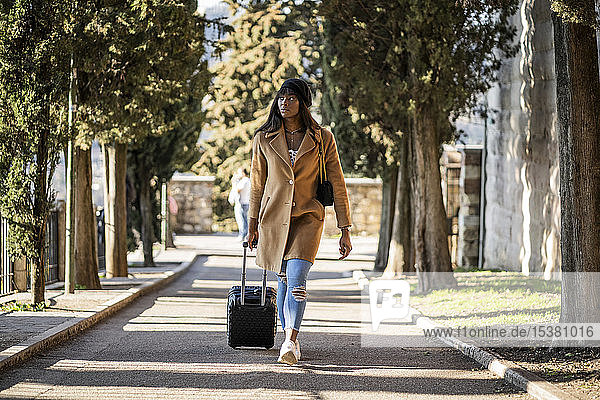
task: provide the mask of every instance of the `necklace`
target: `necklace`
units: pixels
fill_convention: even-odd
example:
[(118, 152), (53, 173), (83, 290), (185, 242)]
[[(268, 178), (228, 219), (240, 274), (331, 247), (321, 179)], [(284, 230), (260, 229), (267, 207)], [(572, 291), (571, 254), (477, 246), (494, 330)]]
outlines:
[(284, 129), (286, 134), (290, 135), (291, 140), (291, 145), (292, 149), (295, 149), (294, 143), (295, 141), (295, 133), (302, 131), (302, 128), (297, 129), (293, 131), (288, 131), (285, 127)]
[(292, 135), (302, 130), (302, 128), (300, 128), (293, 131), (290, 131), (286, 129), (286, 133), (288, 133)]

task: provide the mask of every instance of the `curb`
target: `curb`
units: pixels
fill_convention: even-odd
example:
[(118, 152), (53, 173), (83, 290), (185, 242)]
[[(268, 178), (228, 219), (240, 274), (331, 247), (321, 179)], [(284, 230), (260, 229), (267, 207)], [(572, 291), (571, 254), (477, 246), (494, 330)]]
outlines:
[(30, 358), (41, 351), (65, 341), (71, 337), (76, 335), (115, 313), (131, 303), (138, 298), (155, 290), (169, 283), (181, 275), (192, 265), (196, 262), (200, 255), (196, 255), (191, 261), (184, 262), (174, 270), (164, 272), (163, 276), (153, 281), (146, 282), (106, 302), (99, 306), (95, 312), (89, 312), (87, 316), (74, 317), (63, 323), (7, 349), (0, 353), (0, 372)]
[[(537, 399), (544, 400), (577, 400), (578, 398), (564, 391), (551, 383), (510, 361), (499, 358), (487, 351), (475, 346), (466, 343), (454, 337), (439, 337), (437, 338), (449, 346), (455, 348), (465, 355), (471, 358), (496, 375), (517, 387), (525, 391), (530, 395)], [(443, 329), (447, 327), (440, 325), (436, 325), (430, 318), (425, 316), (417, 310), (411, 307), (411, 312), (414, 312), (413, 321), (417, 326), (423, 329)], [(353, 278), (357, 283), (361, 290), (368, 285), (369, 280), (362, 270), (353, 271)]]
[[(510, 361), (499, 358), (487, 351), (475, 346), (466, 343), (454, 337), (438, 337), (441, 341), (454, 348), (471, 358), (496, 375), (526, 392), (537, 399), (544, 400), (576, 400), (577, 398), (540, 377)], [(441, 325), (437, 325), (429, 318), (421, 314), (418, 310), (413, 309), (415, 312), (416, 325), (423, 329), (445, 328)]]

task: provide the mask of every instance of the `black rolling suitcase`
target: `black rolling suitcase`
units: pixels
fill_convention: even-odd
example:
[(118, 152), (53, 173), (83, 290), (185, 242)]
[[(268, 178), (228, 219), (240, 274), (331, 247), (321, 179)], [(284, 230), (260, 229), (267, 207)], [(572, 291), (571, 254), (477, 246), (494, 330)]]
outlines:
[(262, 286), (246, 286), (246, 261), (248, 242), (243, 242), (243, 258), (241, 280), (241, 286), (234, 286), (229, 290), (227, 308), (227, 331), (228, 345), (234, 349), (242, 346), (270, 348), (274, 346), (277, 319), (276, 294), (276, 289), (266, 286), (267, 278), (266, 269), (263, 273)]

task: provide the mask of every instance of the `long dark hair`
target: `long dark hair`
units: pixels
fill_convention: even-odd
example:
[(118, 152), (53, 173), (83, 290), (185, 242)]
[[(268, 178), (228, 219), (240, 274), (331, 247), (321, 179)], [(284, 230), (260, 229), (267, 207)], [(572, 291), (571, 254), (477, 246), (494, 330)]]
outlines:
[(278, 98), (284, 95), (288, 95), (292, 94), (296, 95), (300, 103), (299, 106), (299, 112), (302, 123), (307, 128), (315, 135), (320, 126), (312, 116), (309, 110), (301, 97), (293, 90), (287, 87), (284, 87), (278, 91), (271, 105), (269, 114), (266, 122), (255, 131), (255, 135), (262, 132), (267, 133), (276, 131), (280, 129), (283, 122), (283, 118), (279, 110), (278, 103)]

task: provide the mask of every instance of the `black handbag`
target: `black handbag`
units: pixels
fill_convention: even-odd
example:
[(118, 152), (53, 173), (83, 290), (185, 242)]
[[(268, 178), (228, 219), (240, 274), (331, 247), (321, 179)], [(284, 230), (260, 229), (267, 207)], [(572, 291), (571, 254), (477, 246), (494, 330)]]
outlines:
[(323, 147), (323, 139), (321, 134), (319, 152), (319, 181), (317, 187), (316, 195), (316, 199), (324, 206), (329, 206), (333, 205), (334, 201), (333, 190), (332, 184), (327, 180), (326, 170)]

